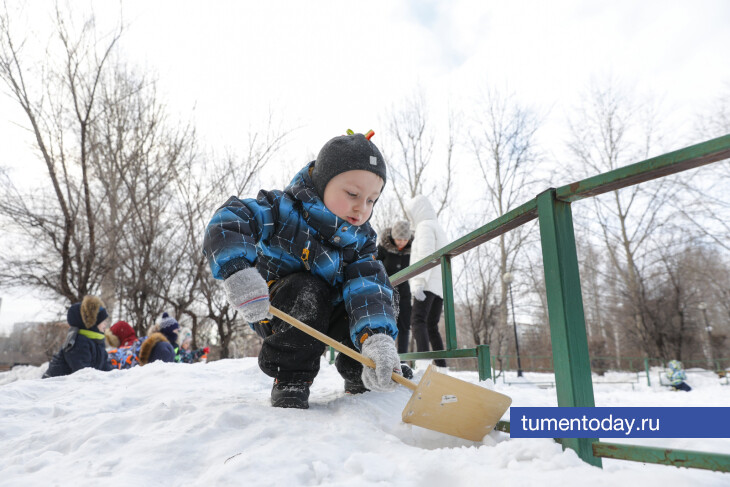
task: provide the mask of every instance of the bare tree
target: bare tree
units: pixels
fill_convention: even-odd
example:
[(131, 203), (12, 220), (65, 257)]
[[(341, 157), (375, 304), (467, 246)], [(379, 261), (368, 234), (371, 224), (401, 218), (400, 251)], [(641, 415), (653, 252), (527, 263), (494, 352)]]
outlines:
[[(724, 160), (685, 174), (681, 179), (682, 190), (672, 202), (674, 209), (681, 215), (685, 225), (700, 233), (704, 239), (722, 247), (726, 251), (730, 250), (730, 201), (727, 190), (730, 179), (730, 160)], [(730, 83), (728, 83), (724, 93), (714, 99), (708, 108), (696, 116), (693, 138), (696, 142), (702, 142), (712, 138), (730, 134)]]
[(117, 299), (124, 316), (133, 323), (138, 333), (143, 333), (164, 308), (164, 297), (159, 293), (166, 282), (187, 271), (174, 264), (180, 260), (180, 251), (187, 237), (185, 227), (178, 224), (176, 212), (177, 194), (180, 179), (189, 177), (188, 173), (197, 156), (195, 131), (189, 126), (176, 127), (168, 122), (164, 106), (157, 97), (155, 81), (139, 75), (118, 64), (102, 87), (100, 96), (103, 109), (92, 133), (94, 151), (93, 166), (96, 177), (102, 184), (104, 206), (100, 211), (100, 225), (104, 232), (107, 249), (101, 289), (108, 308)]
[(405, 215), (404, 206), (408, 199), (418, 194), (431, 195), (433, 199), (433, 205), (439, 215), (447, 208), (453, 183), (452, 160), (456, 144), (457, 118), (452, 112), (448, 116), (448, 131), (446, 136), (444, 161), (439, 161), (439, 184), (429, 184), (428, 178), (429, 168), (432, 164), (436, 139), (434, 124), (430, 121), (428, 109), (423, 93), (419, 91), (411, 97), (406, 99), (400, 107), (393, 109), (388, 118), (388, 134), (394, 142), (394, 153), (387, 158), (396, 197), (403, 215)]
[(5, 5), (0, 15), (0, 79), (23, 110), (37, 149), (44, 164), (51, 191), (36, 191), (33, 197), (27, 196), (8, 179), (3, 182), (0, 215), (13, 223), (32, 244), (26, 247), (33, 250), (15, 256), (5, 255), (0, 263), (2, 282), (23, 284), (46, 289), (73, 302), (96, 289), (104, 273), (101, 263), (105, 260), (105, 249), (100, 244), (97, 210), (100, 202), (92, 172), (93, 148), (91, 135), (100, 112), (100, 87), (109, 65), (110, 57), (121, 35), (121, 28), (100, 40), (95, 37), (93, 17), (89, 17), (77, 34), (71, 31), (69, 18), (57, 8), (55, 13), (56, 36), (52, 43), (58, 56), (50, 56), (43, 61), (40, 76), (29, 67), (37, 61), (24, 58), (24, 42), (17, 39), (11, 29), (11, 14)]
[[(239, 156), (230, 151), (222, 161), (204, 169), (202, 174), (207, 174), (208, 178), (201, 178), (204, 183), (187, 197), (185, 220), (189, 222), (191, 230), (195, 224), (200, 229), (191, 240), (190, 252), (188, 256), (188, 264), (198, 272), (205, 268), (205, 272), (199, 275), (196, 284), (199, 288), (198, 308), (206, 323), (210, 323), (215, 332), (221, 351), (221, 358), (229, 357), (233, 348), (244, 351), (253, 349), (249, 342), (259, 342), (259, 337), (253, 337), (247, 324), (242, 322), (236, 310), (230, 307), (225, 297), (221, 281), (214, 279), (207, 268), (208, 264), (202, 253), (202, 242), (205, 228), (217, 206), (223, 203), (232, 194), (241, 197), (255, 197), (257, 177), (263, 169), (279, 154), (285, 143), (290, 131), (273, 122), (275, 118), (270, 114), (268, 121), (261, 132), (251, 132), (244, 156)], [(231, 346), (239, 340), (238, 347)]]
[[(646, 277), (641, 273), (653, 249), (652, 240), (667, 221), (667, 203), (675, 181), (671, 177), (618, 190), (591, 199), (591, 215), (577, 220), (579, 224), (594, 223), (586, 228), (589, 235), (597, 235), (603, 243), (612, 269), (607, 275), (620, 283), (620, 290), (628, 299), (634, 329), (647, 351), (652, 347), (648, 325), (645, 321), (643, 293)], [(576, 157), (577, 164), (570, 167), (571, 174), (584, 177), (608, 171), (647, 158), (656, 145), (657, 115), (651, 105), (635, 103), (624, 94), (611, 81), (604, 87), (593, 85), (576, 117), (569, 121), (572, 136), (568, 145), (570, 153)]]
[[(535, 135), (539, 126), (539, 120), (533, 111), (517, 102), (514, 95), (505, 96), (492, 89), (487, 89), (475, 104), (474, 121), (470, 136), (470, 145), (481, 172), (487, 195), (488, 214), (495, 218), (500, 217), (524, 202), (532, 196), (530, 192), (536, 182), (534, 171), (538, 158)], [(529, 238), (529, 229), (521, 226), (506, 234), (498, 236), (496, 260), (499, 271), (499, 322), (502, 327), (506, 327), (508, 313), (507, 304), (508, 284), (501, 278), (508, 272), (512, 272), (521, 249)]]
[(456, 280), (460, 284), (454, 288), (462, 304), (461, 323), (461, 332), (468, 336), (473, 345), (489, 344), (493, 354), (505, 354), (504, 346), (506, 342), (506, 336), (505, 329), (498, 326), (499, 304), (499, 298), (496, 289), (500, 278), (491, 262), (490, 256), (480, 246), (468, 252), (463, 258), (468, 259), (468, 265), (462, 266)]

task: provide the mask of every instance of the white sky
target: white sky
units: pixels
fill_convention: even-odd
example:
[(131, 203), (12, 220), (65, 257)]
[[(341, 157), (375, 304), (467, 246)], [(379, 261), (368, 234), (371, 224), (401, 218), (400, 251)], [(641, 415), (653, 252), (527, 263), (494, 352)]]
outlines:
[[(479, 88), (490, 84), (516, 93), (521, 103), (530, 103), (550, 114), (546, 132), (556, 140), (561, 136), (558, 128), (591, 79), (612, 76), (641, 92), (658, 96), (677, 122), (682, 122), (722, 93), (730, 79), (727, 49), (730, 44), (730, 1), (630, 1), (588, 2), (576, 0), (542, 1), (445, 1), (295, 2), (211, 1), (207, 2), (130, 0), (122, 2), (122, 10), (129, 25), (120, 45), (127, 60), (159, 75), (159, 90), (173, 112), (195, 124), (206, 146), (218, 149), (245, 147), (247, 132), (259, 125), (271, 108), (283, 127), (295, 129), (276, 169), (285, 168), (283, 180), (290, 179), (290, 170), (311, 159), (325, 141), (349, 128), (361, 132), (373, 128), (377, 135), (389, 109), (421, 87), (435, 119), (443, 121), (447, 103), (465, 110)], [(37, 171), (28, 138), (15, 124), (26, 124), (16, 106), (4, 96), (0, 100), (0, 165), (20, 167), (12, 177), (33, 179)], [(0, 329), (18, 321), (38, 318), (36, 307), (2, 290), (3, 300), (0, 312)], [(32, 1), (30, 33), (37, 39), (48, 39), (47, 24), (49, 1)], [(92, 5), (102, 25), (110, 25), (120, 11), (113, 1), (93, 1), (74, 5)]]

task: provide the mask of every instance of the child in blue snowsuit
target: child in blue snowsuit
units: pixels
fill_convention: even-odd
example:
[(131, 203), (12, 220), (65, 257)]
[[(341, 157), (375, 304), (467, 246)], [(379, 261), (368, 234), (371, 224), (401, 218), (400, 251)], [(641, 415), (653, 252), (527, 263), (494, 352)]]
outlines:
[(270, 315), (268, 303), (369, 357), (376, 363), (376, 369), (365, 367), (343, 354), (338, 355), (336, 365), (348, 391), (390, 390), (396, 386), (390, 377), (391, 372), (402, 373), (395, 343), (398, 332), (393, 309), (393, 291), (382, 263), (376, 260), (376, 234), (368, 222), (386, 181), (386, 166), (380, 151), (369, 139), (369, 135), (353, 134), (333, 138), (325, 144), (314, 161), (303, 167), (284, 190), (260, 191), (256, 199), (240, 199), (234, 196), (218, 209), (206, 229), (204, 248), (213, 276), (223, 280), (228, 300), (264, 340), (259, 357), (259, 365), (263, 372), (275, 379), (271, 394), (272, 406), (307, 408), (310, 386), (318, 372), (325, 345), (301, 331)]
[(691, 387), (685, 382), (686, 378), (686, 374), (683, 368), (682, 363), (677, 360), (671, 360), (668, 364), (667, 376), (670, 382), (671, 387), (675, 390), (681, 390), (687, 392), (691, 391)]

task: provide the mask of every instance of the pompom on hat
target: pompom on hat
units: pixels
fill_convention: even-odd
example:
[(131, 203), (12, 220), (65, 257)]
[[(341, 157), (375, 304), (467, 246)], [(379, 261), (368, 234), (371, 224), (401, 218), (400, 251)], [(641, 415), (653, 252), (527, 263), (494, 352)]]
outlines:
[(82, 329), (90, 329), (96, 327), (108, 318), (108, 314), (100, 298), (90, 295), (88, 295), (83, 298), (82, 302), (73, 304), (68, 310), (67, 315), (67, 321), (70, 326)]
[(178, 333), (175, 332), (175, 330), (179, 330), (180, 327), (178, 322), (165, 311), (159, 324), (159, 331), (166, 337), (169, 342), (175, 346), (177, 346)]
[(165, 333), (166, 332), (171, 332), (174, 330), (179, 328), (179, 323), (172, 317), (166, 312), (163, 312), (159, 327), (161, 332)]

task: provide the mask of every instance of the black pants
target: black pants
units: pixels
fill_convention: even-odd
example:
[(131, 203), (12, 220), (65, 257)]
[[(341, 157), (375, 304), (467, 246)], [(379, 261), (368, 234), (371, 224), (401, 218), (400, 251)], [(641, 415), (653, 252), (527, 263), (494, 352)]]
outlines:
[(682, 382), (676, 385), (672, 385), (672, 389), (673, 388), (676, 390), (680, 390), (688, 392), (691, 391), (691, 387), (687, 384), (684, 382)]
[[(414, 300), (411, 321), (411, 326), (416, 342), (416, 347), (418, 352), (429, 351), (429, 342), (430, 344), (430, 349), (435, 351), (444, 349), (443, 342), (439, 332), (438, 325), (442, 311), (443, 299), (428, 291), (425, 292), (426, 297), (424, 301)], [(446, 367), (444, 359), (438, 359), (433, 362), (438, 366)]]
[(397, 290), (399, 295), (399, 313), (397, 318), (398, 336), (397, 342), (398, 353), (407, 353), (409, 345), (412, 309), (411, 302), (411, 296), (408, 281), (397, 286)]
[[(343, 302), (337, 306), (332, 305), (333, 289), (323, 281), (310, 273), (295, 273), (276, 281), (270, 290), (270, 299), (273, 306), (349, 347), (354, 349), (349, 334), (349, 319)], [(319, 372), (321, 356), (326, 348), (325, 344), (275, 317), (271, 320), (254, 324), (254, 329), (264, 340), (259, 356), (259, 366), (264, 373), (282, 382), (299, 381), (311, 382)], [(361, 381), (362, 364), (340, 352), (336, 360), (337, 370), (344, 378), (353, 381)]]

